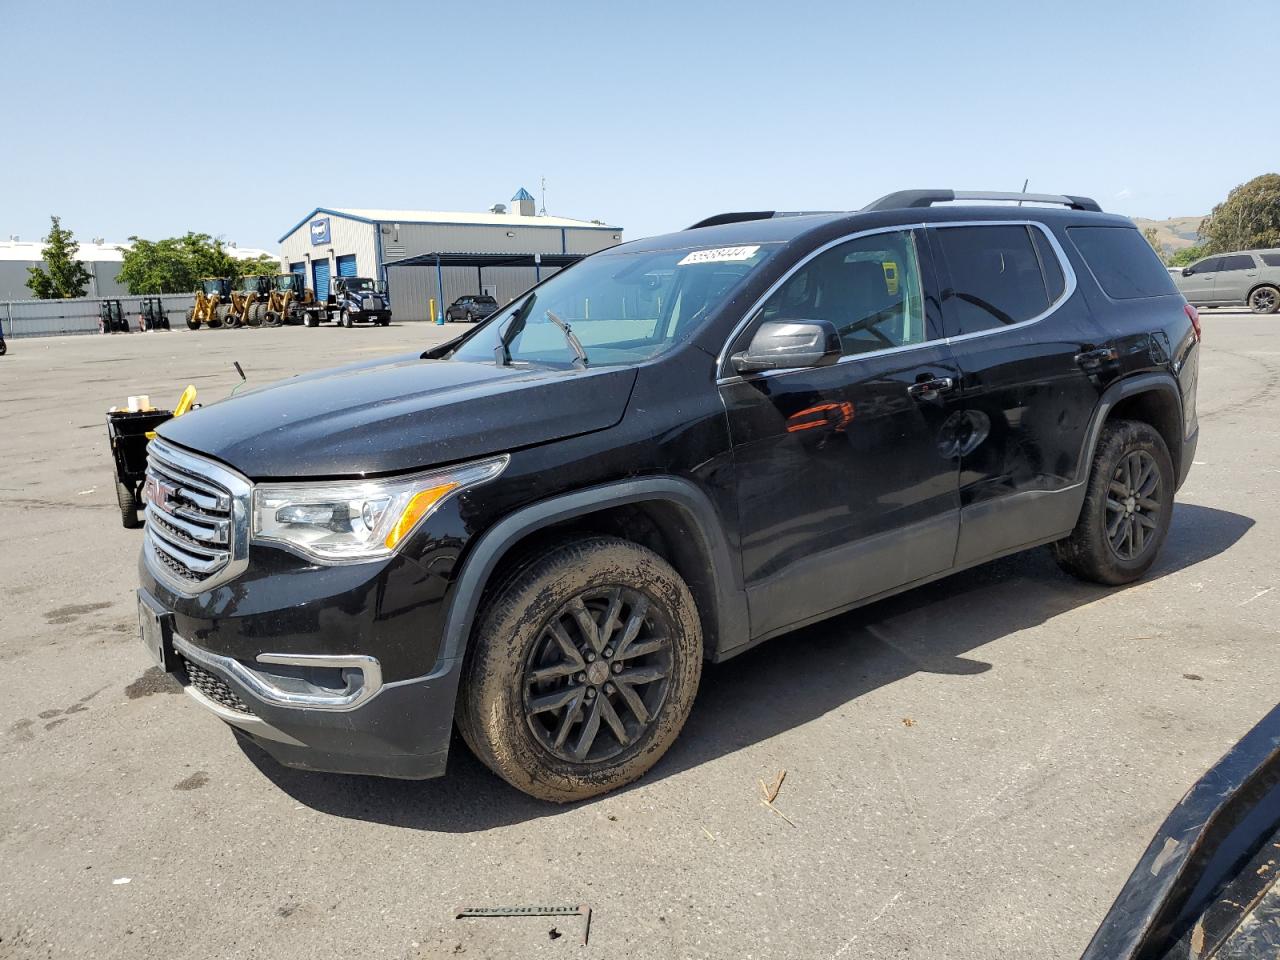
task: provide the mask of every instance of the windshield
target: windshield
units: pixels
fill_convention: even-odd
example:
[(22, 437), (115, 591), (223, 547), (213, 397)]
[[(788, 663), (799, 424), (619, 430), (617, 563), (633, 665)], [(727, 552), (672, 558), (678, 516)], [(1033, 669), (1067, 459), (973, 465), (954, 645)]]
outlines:
[(371, 279), (365, 278), (345, 278), (346, 289), (353, 292), (365, 292), (374, 290), (374, 283)]
[(697, 328), (746, 276), (762, 264), (780, 244), (754, 244), (730, 247), (597, 254), (561, 272), (495, 314), (449, 356), (453, 359), (473, 361), (493, 360), (504, 333), (509, 337), (508, 352), (512, 362), (571, 366), (578, 356), (553, 317), (572, 327), (592, 366), (631, 364), (654, 357)]

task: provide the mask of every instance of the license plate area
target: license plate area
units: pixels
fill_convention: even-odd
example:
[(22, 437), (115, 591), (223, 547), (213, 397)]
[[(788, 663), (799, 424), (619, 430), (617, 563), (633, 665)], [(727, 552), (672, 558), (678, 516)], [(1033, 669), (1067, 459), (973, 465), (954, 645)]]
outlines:
[(173, 615), (164, 610), (144, 592), (139, 591), (137, 608), (139, 628), (141, 642), (155, 662), (168, 674), (176, 670), (176, 656), (172, 645), (173, 627)]

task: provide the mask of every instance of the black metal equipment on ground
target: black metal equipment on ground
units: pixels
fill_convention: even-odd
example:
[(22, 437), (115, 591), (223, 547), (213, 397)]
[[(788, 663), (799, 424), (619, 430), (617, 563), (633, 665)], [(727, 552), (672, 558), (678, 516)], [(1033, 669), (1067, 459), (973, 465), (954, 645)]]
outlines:
[(99, 329), (101, 333), (130, 332), (129, 322), (123, 311), (120, 300), (102, 300), (99, 306)]
[(139, 513), (143, 508), (141, 492), (146, 475), (148, 434), (173, 417), (173, 410), (149, 410), (140, 412), (114, 411), (107, 413), (107, 425), (109, 440), (116, 471), (115, 484), (122, 525), (126, 528), (134, 529), (143, 526)]
[(148, 297), (141, 300), (139, 304), (139, 312), (141, 320), (141, 328), (142, 332), (157, 330), (170, 330), (170, 324), (165, 311), (162, 299), (158, 297)]

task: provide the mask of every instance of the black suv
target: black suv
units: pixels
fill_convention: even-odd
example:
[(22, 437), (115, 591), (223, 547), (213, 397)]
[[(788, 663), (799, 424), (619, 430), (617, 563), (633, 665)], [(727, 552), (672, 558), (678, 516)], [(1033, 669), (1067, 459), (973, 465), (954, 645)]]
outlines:
[(498, 310), (498, 304), (492, 296), (486, 295), (467, 295), (457, 299), (446, 309), (445, 316), (446, 320), (451, 321), (460, 320), (468, 322), (473, 322), (487, 318)]
[[(602, 793), (641, 776), (670, 746), (690, 713), (704, 660), (721, 661), (775, 635), (1003, 555), (1047, 543), (1068, 572), (1110, 585), (1140, 578), (1159, 552), (1197, 441), (1198, 319), (1133, 223), (1079, 197), (903, 191), (851, 214), (720, 214), (679, 233), (617, 245), (552, 276), (464, 335), (438, 348), (296, 377), (166, 422), (151, 445), (139, 611), (144, 642), (197, 700), (291, 767), (415, 778), (442, 775), (454, 723), (474, 753), (503, 778), (532, 795), (562, 802)], [(1058, 207), (970, 203), (1014, 198)]]

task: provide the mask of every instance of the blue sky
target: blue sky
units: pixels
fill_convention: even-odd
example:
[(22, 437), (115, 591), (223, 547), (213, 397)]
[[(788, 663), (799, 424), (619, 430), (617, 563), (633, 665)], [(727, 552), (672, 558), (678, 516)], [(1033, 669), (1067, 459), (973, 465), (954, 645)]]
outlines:
[(1158, 218), (1206, 213), (1233, 185), (1280, 167), (1280, 126), (1264, 118), (1276, 95), (1276, 57), (1251, 39), (1276, 33), (1276, 0), (1236, 0), (1230, 3), (771, 2), (511, 3), (495, 2), (101, 3), (0, 0), (7, 38), (1, 82), (5, 134), (0, 160), (0, 236), (41, 237), (55, 212), (82, 238), (162, 237), (191, 229), (274, 250), (278, 236), (317, 205), (479, 211), (546, 176), (548, 212), (621, 224), (630, 238), (676, 229), (713, 212), (731, 209), (849, 209), (899, 188), (927, 186), (1034, 190), (1092, 195), (1108, 210)]

